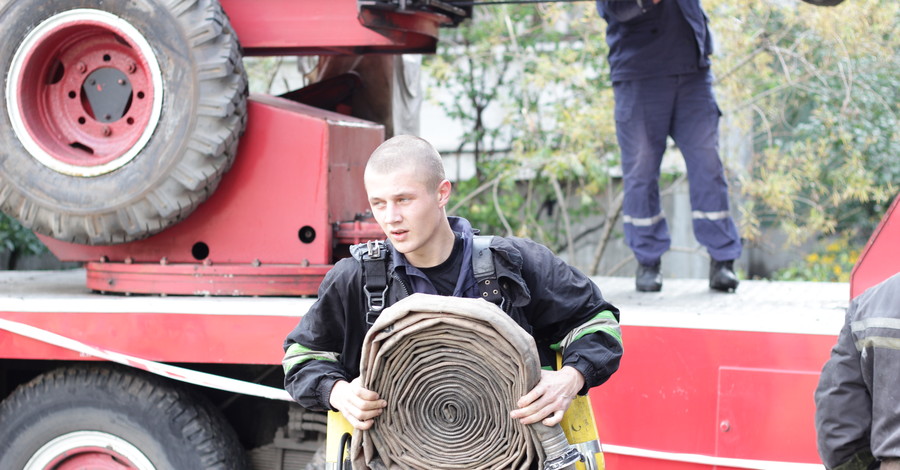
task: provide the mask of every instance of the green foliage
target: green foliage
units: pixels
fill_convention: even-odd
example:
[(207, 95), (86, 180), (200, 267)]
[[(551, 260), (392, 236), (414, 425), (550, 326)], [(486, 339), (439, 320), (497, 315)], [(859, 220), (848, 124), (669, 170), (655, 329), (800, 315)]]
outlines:
[(798, 281), (841, 282), (849, 282), (852, 270), (860, 255), (860, 251), (851, 247), (856, 243), (851, 243), (850, 238), (846, 237), (831, 242), (809, 254), (801, 261), (787, 268), (778, 271), (773, 276), (775, 280)]
[[(596, 196), (608, 184), (610, 167), (617, 163), (612, 100), (602, 22), (592, 5), (540, 5), (478, 7), (474, 20), (442, 37), (441, 48), (436, 56), (427, 58), (425, 64), (440, 89), (458, 99), (440, 103), (447, 115), (466, 124), (468, 128), (458, 149), (474, 152), (479, 172), (475, 180), (458, 184), (458, 194), (470, 195), (456, 210), (485, 231), (509, 233), (533, 238), (553, 246), (572, 236), (564, 225), (567, 217), (576, 218), (597, 212)], [(497, 122), (487, 120), (488, 109), (500, 110), (501, 119)]]
[(750, 116), (747, 127), (754, 137), (754, 155), (741, 182), (747, 200), (742, 209), (745, 236), (752, 239), (762, 226), (778, 226), (788, 235), (791, 245), (841, 232), (856, 244), (862, 244), (880, 219), (887, 205), (897, 192), (900, 179), (900, 133), (896, 132), (900, 123), (900, 42), (894, 33), (900, 18), (900, 4), (890, 0), (858, 0), (833, 8), (817, 8), (802, 4), (737, 3), (727, 0), (713, 1), (710, 12), (726, 45), (724, 67), (727, 71), (718, 86), (725, 96), (726, 112)]
[(29, 230), (21, 226), (19, 222), (3, 213), (0, 213), (0, 251), (13, 252), (26, 255), (31, 254), (40, 254), (45, 252), (46, 248), (34, 234)]

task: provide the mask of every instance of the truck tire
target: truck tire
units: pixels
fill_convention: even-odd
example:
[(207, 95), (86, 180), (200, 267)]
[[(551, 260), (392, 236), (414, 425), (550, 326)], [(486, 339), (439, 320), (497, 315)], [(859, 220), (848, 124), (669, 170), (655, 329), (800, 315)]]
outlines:
[(245, 128), (248, 85), (237, 38), (218, 0), (139, 0), (116, 2), (101, 0), (12, 0), (0, 7), (0, 26), (8, 45), (0, 49), (0, 70), (4, 70), (2, 86), (5, 98), (0, 101), (0, 209), (36, 232), (66, 241), (85, 244), (113, 244), (146, 238), (183, 219), (211, 194), (235, 157), (238, 139)]
[(0, 406), (0, 462), (3, 468), (30, 470), (67, 469), (108, 469), (165, 470), (192, 469), (236, 470), (247, 468), (245, 455), (234, 433), (218, 412), (206, 402), (168, 384), (158, 377), (118, 367), (76, 366), (49, 372), (16, 389)]

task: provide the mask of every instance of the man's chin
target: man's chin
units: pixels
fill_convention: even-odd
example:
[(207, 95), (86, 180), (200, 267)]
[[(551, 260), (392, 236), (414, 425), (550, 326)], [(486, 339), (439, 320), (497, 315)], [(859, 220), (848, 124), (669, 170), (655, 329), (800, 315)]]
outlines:
[(409, 245), (402, 242), (397, 242), (392, 240), (392, 246), (397, 252), (405, 255), (411, 251), (412, 251), (411, 247)]

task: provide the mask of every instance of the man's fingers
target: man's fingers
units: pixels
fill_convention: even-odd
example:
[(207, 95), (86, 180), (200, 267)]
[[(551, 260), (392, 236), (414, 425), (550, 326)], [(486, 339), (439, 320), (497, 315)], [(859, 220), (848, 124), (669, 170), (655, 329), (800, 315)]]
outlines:
[(363, 398), (357, 395), (358, 396), (351, 397), (349, 401), (352, 406), (362, 411), (376, 410), (386, 407), (386, 401), (377, 399), (377, 393), (376, 395), (376, 399), (371, 400)]
[(361, 381), (357, 378), (351, 382), (338, 381), (333, 388), (330, 400), (333, 407), (340, 410), (350, 424), (356, 429), (364, 430), (372, 427), (374, 418), (382, 414), (386, 401), (379, 398), (378, 393), (364, 388), (360, 385)]
[(517, 405), (520, 409), (526, 407), (534, 402), (543, 395), (544, 391), (536, 386), (536, 387), (523, 396), (517, 401)]
[(550, 406), (546, 406), (539, 408), (532, 412), (524, 413), (524, 415), (520, 420), (521, 423), (526, 425), (535, 423), (542, 420), (542, 419), (555, 412), (556, 410)]
[(361, 430), (366, 430), (372, 427), (374, 420), (360, 420), (348, 413), (344, 413), (344, 416), (354, 429)]
[(535, 401), (524, 407), (514, 410), (510, 414), (510, 416), (515, 419), (519, 419), (522, 424), (532, 424), (537, 422), (559, 409), (554, 405), (554, 401), (548, 400), (546, 395), (539, 400)]
[(382, 404), (383, 400), (374, 402), (366, 401), (362, 401), (354, 399), (350, 401), (349, 406), (347, 406), (343, 413), (354, 428), (362, 430), (369, 429), (373, 424), (373, 418), (379, 416), (383, 413), (384, 407)]
[(375, 401), (380, 399), (379, 394), (374, 391), (360, 387), (356, 391), (356, 395), (360, 398), (364, 400), (371, 401)]
[(547, 426), (554, 426), (562, 421), (564, 414), (564, 410), (556, 410), (551, 416), (544, 419), (542, 423)]

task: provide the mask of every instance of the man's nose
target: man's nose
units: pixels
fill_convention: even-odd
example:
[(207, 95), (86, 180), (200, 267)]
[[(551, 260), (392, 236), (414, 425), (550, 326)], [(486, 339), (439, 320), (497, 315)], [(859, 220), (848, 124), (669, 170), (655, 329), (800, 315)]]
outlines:
[(400, 209), (397, 205), (393, 204), (388, 204), (386, 215), (386, 221), (390, 223), (396, 223), (402, 221), (402, 214)]

